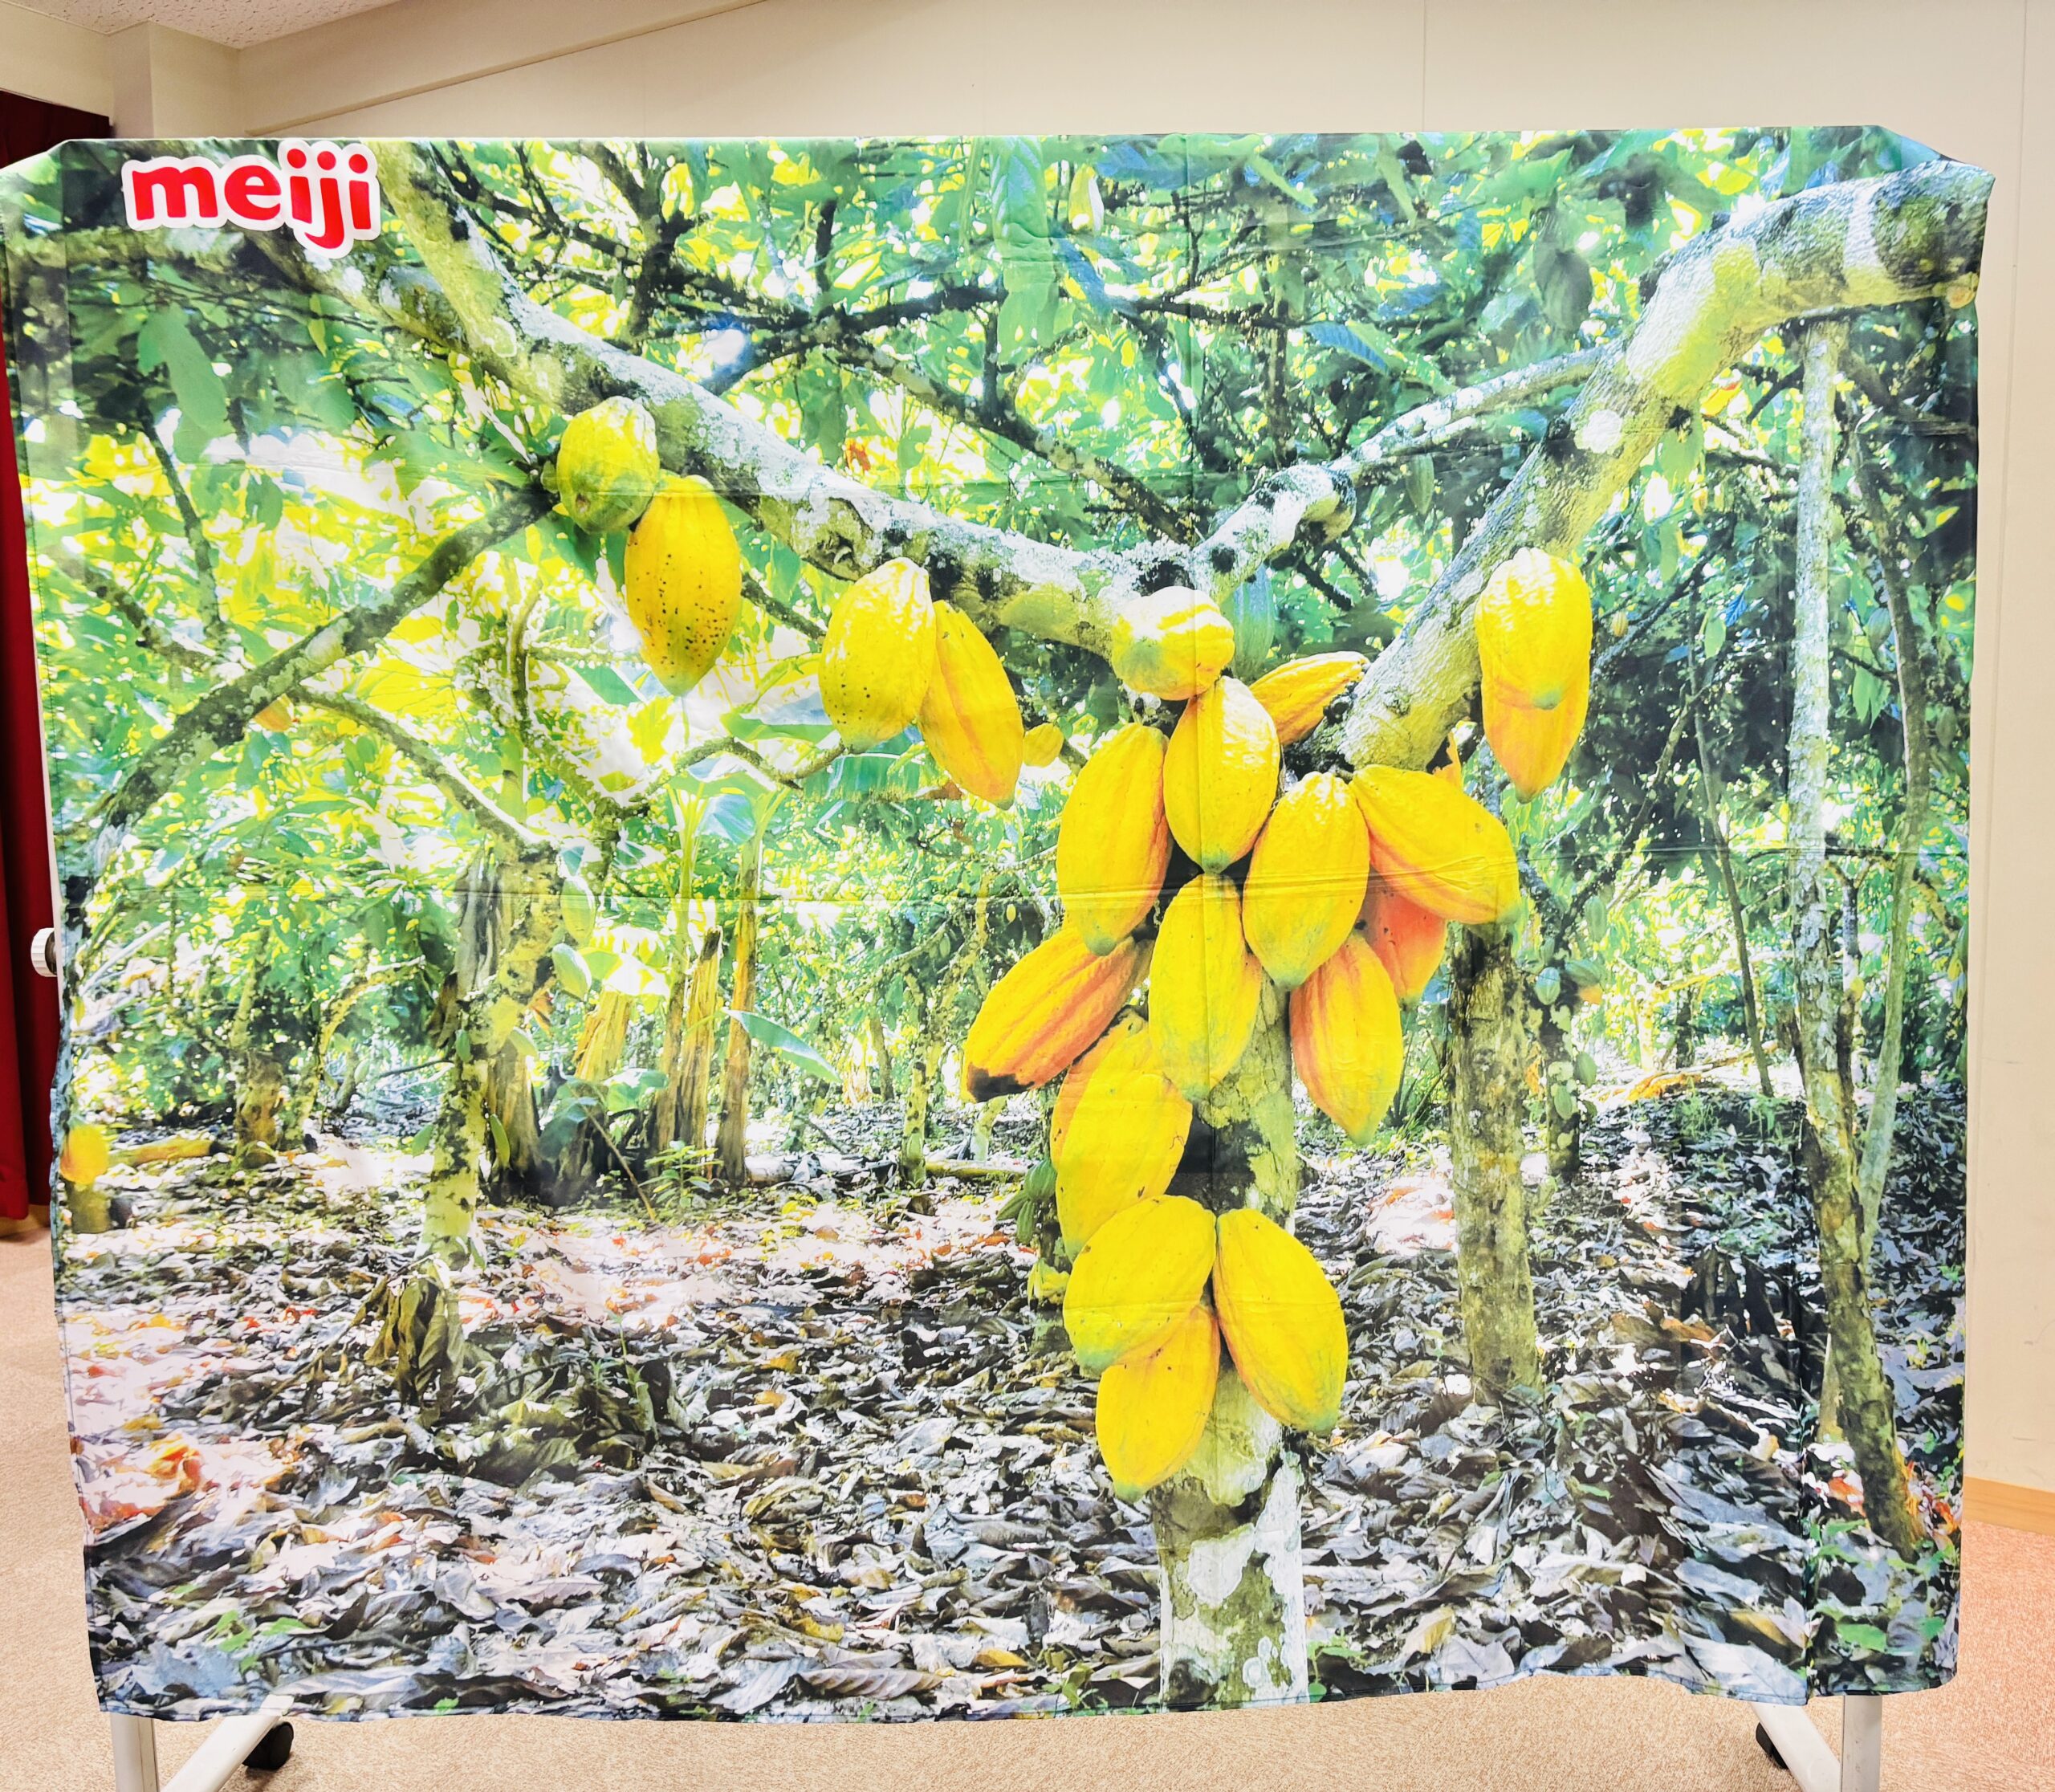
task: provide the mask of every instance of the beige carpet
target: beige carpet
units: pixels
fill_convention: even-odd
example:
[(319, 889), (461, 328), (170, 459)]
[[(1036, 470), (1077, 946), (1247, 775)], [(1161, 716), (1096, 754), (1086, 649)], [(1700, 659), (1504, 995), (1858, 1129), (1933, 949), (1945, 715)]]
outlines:
[[(1634, 1680), (1543, 1679), (1490, 1693), (1418, 1696), (1261, 1713), (898, 1726), (673, 1725), (460, 1716), (357, 1725), (299, 1723), (294, 1760), (268, 1782), (276, 1792), (360, 1792), (401, 1786), (446, 1792), (547, 1792), (574, 1786), (685, 1792), (698, 1786), (775, 1792), (844, 1784), (942, 1792), (1111, 1788), (1121, 1792), (1777, 1792), (1793, 1785), (1757, 1752), (1746, 1706)], [(40, 1233), (0, 1241), (0, 1792), (99, 1792), (112, 1785), (107, 1725), (95, 1709), (83, 1637), (79, 1559), (50, 1293), (48, 1240)], [(1884, 1786), (1895, 1792), (2055, 1792), (2055, 1538), (1971, 1525), (1960, 1675), (1947, 1689), (1894, 1699), (1886, 1708)], [(198, 1726), (160, 1726), (160, 1759), (167, 1778), (205, 1732)], [(1820, 1701), (1813, 1717), (1833, 1735), (1836, 1707)]]

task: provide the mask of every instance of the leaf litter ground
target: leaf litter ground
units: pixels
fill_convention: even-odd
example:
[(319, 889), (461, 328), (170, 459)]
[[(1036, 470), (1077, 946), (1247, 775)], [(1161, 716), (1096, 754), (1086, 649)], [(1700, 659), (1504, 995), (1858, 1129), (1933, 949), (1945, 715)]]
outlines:
[[(60, 1273), (95, 1656), (116, 1707), (169, 1717), (242, 1709), (279, 1689), (307, 1713), (349, 1717), (482, 1708), (603, 1716), (966, 1717), (1147, 1706), (1157, 1700), (1156, 1568), (1146, 1510), (1114, 1501), (1092, 1443), (1093, 1386), (1072, 1365), (1056, 1312), (1027, 1301), (1028, 1256), (995, 1216), (1011, 1185), (946, 1180), (910, 1201), (887, 1190), (896, 1117), (878, 1108), (827, 1118), (843, 1150), (787, 1160), (780, 1184), (669, 1226), (632, 1211), (483, 1214), (484, 1263), (452, 1277), (466, 1353), (430, 1399), (408, 1403), (372, 1355), (380, 1296), (409, 1273), (422, 1163), (344, 1141), (246, 1175), (209, 1161), (126, 1172), (133, 1225), (67, 1244)], [(1907, 1567), (1864, 1529), (1846, 1448), (1809, 1435), (1821, 1358), (1817, 1281), (1793, 1156), (1738, 1093), (1713, 1081), (1601, 1110), (1579, 1179), (1540, 1203), (1533, 1263), (1550, 1391), (1487, 1407), (1464, 1375), (1445, 1163), (1417, 1151), (1310, 1163), (1297, 1228), (1342, 1289), (1353, 1350), (1342, 1425), (1308, 1456), (1303, 1532), (1316, 1691), (1326, 1696), (1492, 1684), (1536, 1671), (1640, 1672), (1757, 1698), (1833, 1691), (1926, 1684), (1952, 1665), (1961, 1366), (1963, 1124), (1953, 1094), (1908, 1100), (1878, 1252), (1879, 1326), (1934, 1550)]]

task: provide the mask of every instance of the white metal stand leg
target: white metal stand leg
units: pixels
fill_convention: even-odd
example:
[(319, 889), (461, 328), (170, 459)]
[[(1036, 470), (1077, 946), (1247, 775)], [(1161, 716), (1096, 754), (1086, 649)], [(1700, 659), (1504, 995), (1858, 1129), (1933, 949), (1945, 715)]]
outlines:
[(1846, 1696), (1842, 1698), (1842, 1749), (1838, 1761), (1802, 1707), (1760, 1704), (1753, 1707), (1760, 1724), (1801, 1792), (1880, 1792), (1882, 1699), (1874, 1696)]
[(1841, 1761), (1841, 1792), (1878, 1792), (1880, 1786), (1883, 1699), (1879, 1696), (1845, 1696), (1842, 1700), (1842, 1741)]
[(110, 1716), (113, 1749), (115, 1792), (160, 1792), (153, 1721), (121, 1714)]
[(222, 1720), (167, 1786), (160, 1786), (153, 1721), (119, 1714), (110, 1717), (113, 1741), (115, 1792), (218, 1792), (265, 1737), (283, 1722), (290, 1701), (280, 1699), (268, 1700), (255, 1714)]

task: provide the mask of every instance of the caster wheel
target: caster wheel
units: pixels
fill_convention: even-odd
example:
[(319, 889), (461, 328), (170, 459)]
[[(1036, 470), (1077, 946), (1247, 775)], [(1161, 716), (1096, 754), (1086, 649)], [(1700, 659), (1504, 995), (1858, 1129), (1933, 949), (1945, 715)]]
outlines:
[(1759, 1723), (1755, 1730), (1755, 1738), (1759, 1746), (1771, 1764), (1780, 1771), (1789, 1772), (1788, 1766), (1765, 1729)]
[(290, 1723), (282, 1721), (267, 1733), (245, 1758), (244, 1766), (253, 1771), (265, 1772), (275, 1771), (285, 1765), (291, 1756), (294, 1739), (293, 1728)]

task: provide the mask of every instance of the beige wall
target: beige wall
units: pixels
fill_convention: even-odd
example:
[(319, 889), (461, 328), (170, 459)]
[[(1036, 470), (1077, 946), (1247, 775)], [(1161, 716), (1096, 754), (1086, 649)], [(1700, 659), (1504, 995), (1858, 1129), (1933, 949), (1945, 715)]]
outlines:
[(0, 0), (0, 89), (108, 116), (112, 116), (112, 81), (107, 48), (108, 40), (84, 29)]
[(2055, 348), (2046, 329), (2015, 327), (2055, 291), (2055, 124), (2029, 100), (2055, 87), (2055, 0), (1736, 0), (1715, 10), (1675, 0), (756, 0), (754, 4), (540, 0), (402, 0), (400, 5), (242, 54), (238, 122), (252, 129), (315, 124), (338, 133), (698, 135), (1194, 128), (1426, 129), (1864, 121), (1895, 127), (1997, 175), (1980, 309), (1984, 352), (1980, 628), (1976, 680), (1970, 1375), (1972, 1472), (2055, 1490), (2055, 1212), (2045, 1167), (2055, 1154), (2055, 979), (2038, 879), (2055, 874), (2041, 778), (2055, 760), (2055, 622), (2037, 493), (2055, 490)]

